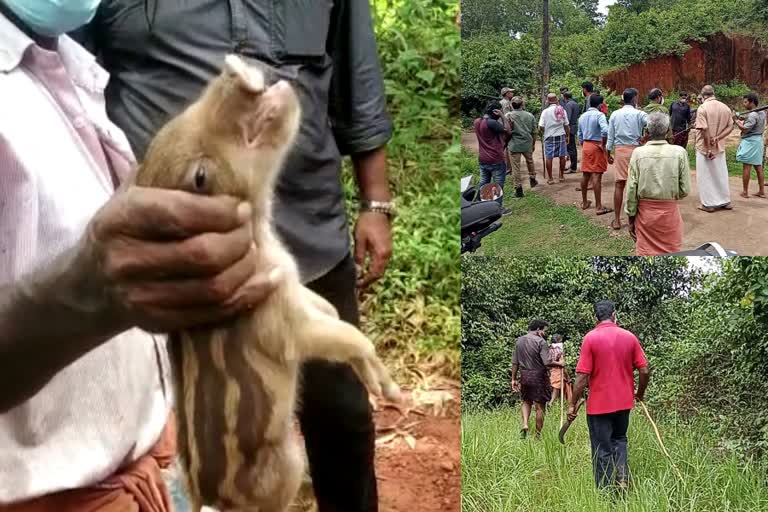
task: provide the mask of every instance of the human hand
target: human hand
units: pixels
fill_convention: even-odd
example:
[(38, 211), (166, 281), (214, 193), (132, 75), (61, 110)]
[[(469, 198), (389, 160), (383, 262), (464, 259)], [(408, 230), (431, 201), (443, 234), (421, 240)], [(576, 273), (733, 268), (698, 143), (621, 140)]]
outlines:
[(635, 226), (635, 222), (633, 221), (629, 221), (629, 227), (628, 225), (629, 234), (633, 241), (637, 241), (636, 231)]
[(502, 114), (501, 110), (497, 109), (495, 109), (491, 112), (495, 115), (501, 118)]
[(614, 163), (614, 159), (612, 155), (608, 153), (607, 160), (609, 164), (613, 164)]
[(635, 401), (638, 402), (643, 402), (644, 400), (644, 395), (636, 394), (635, 395)]
[(715, 157), (714, 153), (711, 150), (707, 152), (706, 158), (710, 160), (713, 160)]
[(571, 422), (577, 417), (577, 414), (575, 405), (571, 404), (568, 408), (567, 413), (567, 419), (570, 423)]
[(361, 212), (357, 221), (354, 232), (355, 247), (354, 252), (354, 258), (357, 265), (360, 270), (357, 283), (358, 288), (365, 288), (383, 276), (385, 270), (389, 262), (392, 252), (392, 242), (390, 221), (386, 214), (377, 212)]
[(137, 326), (150, 331), (169, 331), (217, 322), (249, 309), (265, 298), (276, 286), (281, 276), (278, 268), (258, 268), (252, 240), (249, 206), (232, 197), (208, 197), (181, 191), (139, 187), (129, 187), (115, 194), (92, 218), (78, 247), (76, 264), (86, 272), (90, 289), (95, 290), (94, 299), (119, 326), (126, 328)]
[(517, 392), (516, 393), (520, 391), (520, 385), (519, 381), (513, 379), (511, 383), (511, 387), (513, 392)]

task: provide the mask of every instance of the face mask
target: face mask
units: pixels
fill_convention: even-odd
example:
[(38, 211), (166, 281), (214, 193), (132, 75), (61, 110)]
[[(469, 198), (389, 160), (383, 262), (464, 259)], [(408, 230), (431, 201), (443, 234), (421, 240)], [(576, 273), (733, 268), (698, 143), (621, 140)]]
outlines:
[(31, 30), (40, 35), (50, 37), (56, 37), (80, 27), (91, 21), (100, 3), (100, 0), (4, 0), (7, 5)]
[(663, 96), (660, 103), (662, 105), (664, 105), (664, 102), (665, 100)]

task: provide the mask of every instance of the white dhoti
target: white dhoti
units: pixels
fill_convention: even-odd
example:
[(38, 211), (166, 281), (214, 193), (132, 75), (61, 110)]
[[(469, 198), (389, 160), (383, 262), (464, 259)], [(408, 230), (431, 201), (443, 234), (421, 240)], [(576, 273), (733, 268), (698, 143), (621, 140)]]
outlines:
[(726, 156), (725, 152), (718, 154), (714, 159), (710, 160), (703, 154), (697, 151), (696, 154), (696, 172), (697, 184), (701, 202), (703, 206), (712, 208), (721, 207), (731, 202)]

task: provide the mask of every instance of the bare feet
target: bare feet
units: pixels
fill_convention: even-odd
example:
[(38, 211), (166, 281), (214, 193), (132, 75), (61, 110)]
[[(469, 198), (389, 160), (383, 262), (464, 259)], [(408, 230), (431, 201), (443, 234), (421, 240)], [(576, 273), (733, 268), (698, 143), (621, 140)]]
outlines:
[(592, 203), (591, 200), (587, 200), (586, 203), (582, 203), (582, 207), (581, 205), (582, 210), (586, 210), (590, 208)]
[(761, 191), (753, 195), (760, 198), (764, 198), (766, 197), (766, 193), (765, 195), (764, 191)]
[(621, 223), (619, 219), (613, 219), (611, 223), (611, 227), (615, 230), (620, 230), (622, 227)]
[(614, 211), (612, 208), (609, 208), (600, 206), (600, 207), (597, 208), (596, 213), (598, 215), (602, 215), (610, 213)]
[(740, 196), (744, 198), (749, 198), (749, 196), (747, 192), (742, 192), (741, 191)]

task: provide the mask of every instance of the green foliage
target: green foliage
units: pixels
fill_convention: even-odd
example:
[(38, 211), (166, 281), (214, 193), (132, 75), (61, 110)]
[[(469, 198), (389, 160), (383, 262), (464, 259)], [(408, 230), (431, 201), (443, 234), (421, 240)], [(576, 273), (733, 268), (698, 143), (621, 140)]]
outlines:
[(512, 345), (517, 337), (525, 333), (528, 320), (541, 317), (550, 322), (550, 333), (566, 334), (566, 362), (573, 375), (582, 336), (594, 326), (592, 306), (599, 299), (615, 300), (619, 324), (638, 335), (653, 373), (647, 399), (667, 414), (679, 413), (684, 418), (697, 418), (714, 431), (723, 448), (748, 455), (768, 453), (768, 308), (768, 258), (737, 258), (709, 263), (710, 268), (692, 267), (685, 258), (508, 258), (473, 257), (462, 260), (462, 381), (470, 384), (463, 389), (463, 403), (469, 408), (491, 408), (510, 402), (509, 381)]
[[(372, 1), (389, 108), (395, 126), (393, 138), (388, 147), (390, 183), (400, 211), (393, 224), (393, 256), (385, 276), (362, 300), (365, 330), (391, 358), (399, 358), (407, 363), (432, 362), (448, 375), (458, 376), (458, 345), (460, 325), (459, 277), (455, 267), (459, 254), (458, 170), (459, 166), (458, 115), (460, 37), (455, 21), (458, 6), (451, 0)], [(347, 161), (343, 177), (350, 217), (355, 222), (357, 195), (354, 176)]]
[(657, 424), (665, 445), (684, 478), (682, 483), (659, 447), (652, 427), (638, 407), (631, 413), (628, 435), (628, 459), (633, 483), (625, 500), (596, 491), (592, 475), (590, 445), (583, 409), (569, 430), (564, 447), (557, 440), (559, 404), (546, 415), (541, 441), (519, 440), (520, 408), (503, 407), (493, 411), (464, 411), (462, 415), (462, 512), (516, 512), (533, 510), (583, 512), (656, 512), (679, 511), (702, 512), (755, 512), (768, 510), (768, 467), (763, 463), (719, 452), (716, 438), (705, 423), (688, 421), (675, 414), (660, 418), (661, 408), (648, 407)]
[[(718, 32), (748, 34), (768, 40), (768, 25), (758, 20), (752, 13), (768, 13), (767, 0), (681, 0), (670, 2), (658, 0), (628, 0), (612, 6), (604, 24), (593, 23), (584, 8), (576, 8), (573, 0), (553, 2), (552, 12), (576, 10), (578, 14), (561, 23), (554, 16), (550, 42), (551, 90), (559, 89), (561, 83), (569, 83), (597, 77), (611, 69), (616, 69), (660, 55), (683, 54), (689, 47), (687, 42), (703, 39)], [(482, 30), (463, 27), (465, 34), (461, 72), (463, 82), (462, 113), (469, 118), (484, 102), (481, 94), (497, 96), (502, 86), (515, 87), (528, 97), (530, 111), (538, 112), (541, 83), (541, 43), (540, 2), (531, 0), (525, 8), (533, 14), (519, 17), (528, 24), (526, 30), (518, 29), (518, 38), (510, 37), (510, 29), (502, 29), (489, 25)], [(720, 87), (725, 95), (736, 95), (743, 89), (738, 83)], [(618, 96), (610, 96), (607, 102), (611, 111), (618, 105)], [(465, 10), (486, 0), (464, 0)]]

